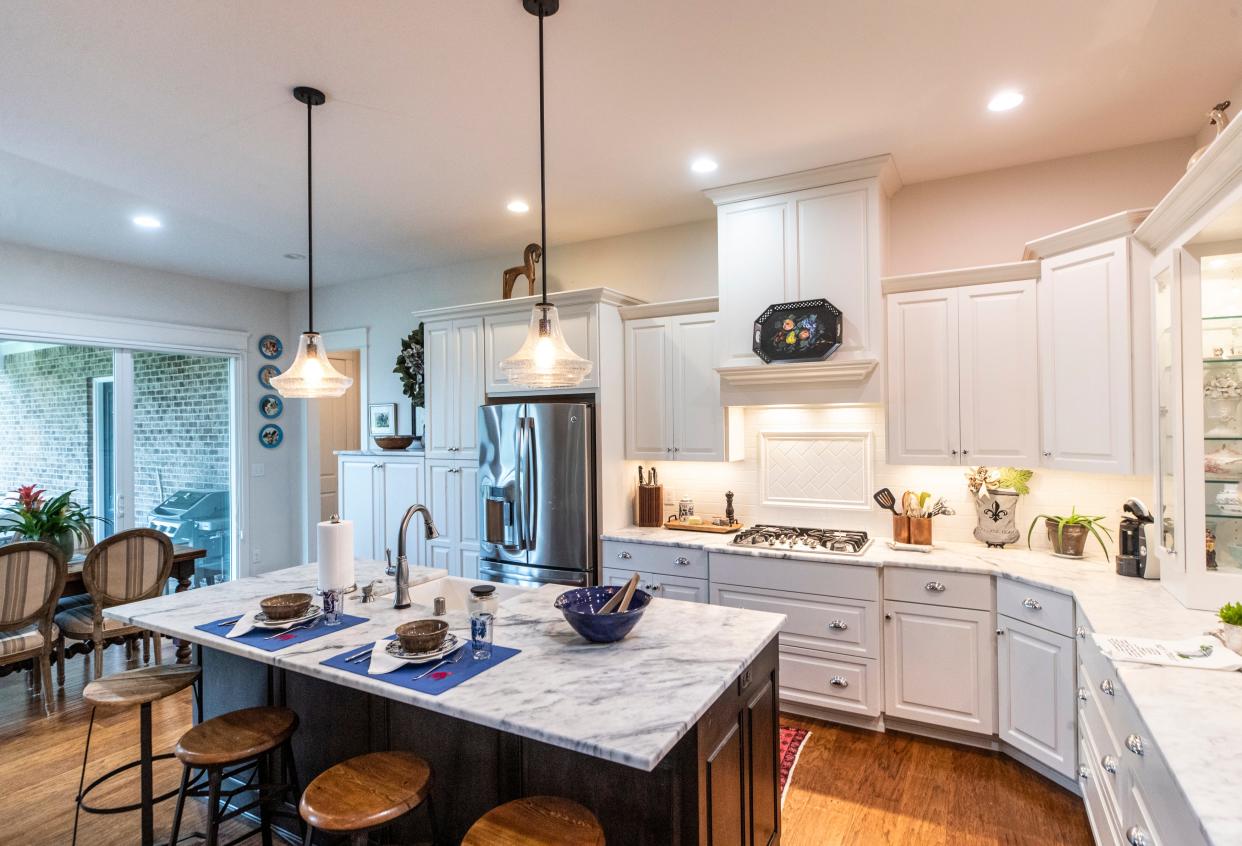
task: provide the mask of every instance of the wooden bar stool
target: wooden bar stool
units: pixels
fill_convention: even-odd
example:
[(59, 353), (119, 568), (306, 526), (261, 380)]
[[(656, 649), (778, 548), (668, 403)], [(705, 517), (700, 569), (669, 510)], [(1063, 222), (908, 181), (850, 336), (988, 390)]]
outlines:
[(430, 796), (431, 772), (429, 764), (420, 757), (406, 752), (388, 751), (363, 754), (334, 765), (317, 776), (308, 786), (300, 801), (300, 814), (308, 825), (304, 841), (305, 846), (310, 846), (315, 830), (336, 834), (348, 834), (353, 846), (365, 846), (369, 832), (388, 824), (426, 802), (434, 839), (436, 824)]
[[(237, 843), (259, 832), (264, 846), (272, 845), (272, 818), (280, 812), (277, 807), (278, 800), (286, 795), (295, 800), (300, 790), (290, 741), (299, 723), (296, 712), (284, 707), (253, 707), (230, 712), (199, 723), (181, 737), (174, 753), (184, 766), (169, 844), (177, 844), (186, 797), (207, 797), (208, 813), (205, 846), (218, 846), (220, 824), (259, 808), (261, 827), (230, 842)], [(279, 751), (283, 781), (272, 781), (272, 758)], [(230, 807), (239, 794), (255, 792), (257, 797), (246, 804)], [(244, 774), (245, 780), (239, 787), (224, 789), (225, 779), (240, 779)], [(200, 771), (197, 777), (191, 776), (194, 770)]]
[(462, 846), (605, 846), (604, 831), (595, 816), (582, 805), (564, 798), (549, 796), (534, 796), (511, 801), (489, 811), (472, 825), (462, 842)]
[[(92, 707), (75, 810), (73, 838), (75, 844), (80, 811), (98, 814), (109, 814), (141, 810), (141, 843), (148, 846), (154, 843), (153, 810), (155, 804), (176, 795), (176, 790), (154, 797), (152, 765), (154, 761), (172, 758), (174, 753), (152, 754), (152, 732), (151, 703), (174, 694), (194, 684), (202, 673), (198, 666), (155, 666), (126, 671), (99, 678), (89, 683), (83, 691), (84, 698)], [(100, 776), (83, 790), (96, 707), (122, 707), (135, 705), (140, 707), (140, 757)], [(134, 767), (140, 767), (141, 798), (139, 802), (122, 806), (98, 807), (86, 803), (86, 796), (100, 784)]]

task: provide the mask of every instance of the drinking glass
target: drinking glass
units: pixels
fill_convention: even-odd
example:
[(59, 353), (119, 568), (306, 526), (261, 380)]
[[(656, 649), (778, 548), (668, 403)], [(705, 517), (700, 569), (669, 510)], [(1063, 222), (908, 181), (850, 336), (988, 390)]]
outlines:
[(477, 611), (472, 613), (470, 617), (472, 651), (474, 660), (488, 660), (492, 657), (494, 614), (484, 611)]
[(321, 592), (325, 626), (337, 626), (341, 624), (340, 616), (341, 608), (341, 603), (344, 595), (344, 591), (338, 590), (327, 590)]

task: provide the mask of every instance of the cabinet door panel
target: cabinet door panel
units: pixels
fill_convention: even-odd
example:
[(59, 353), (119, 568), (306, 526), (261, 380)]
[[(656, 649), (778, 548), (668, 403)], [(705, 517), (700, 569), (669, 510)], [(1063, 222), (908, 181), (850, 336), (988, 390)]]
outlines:
[(958, 340), (957, 291), (943, 290), (890, 295), (887, 299), (888, 341), (888, 396), (887, 400), (888, 464), (955, 465), (959, 463)]
[(793, 198), (798, 236), (797, 247), (797, 269), (798, 291), (792, 299), (804, 300), (824, 297), (843, 312), (843, 345), (835, 355), (866, 351), (873, 348), (871, 317), (880, 306), (877, 292), (873, 290), (867, 265), (868, 246), (868, 187), (857, 182), (797, 192)]
[(958, 291), (959, 313), (959, 370), (961, 453), (965, 464), (999, 464), (1009, 466), (1034, 466), (1039, 464), (1039, 407), (1037, 319), (1035, 280), (1024, 280), (966, 287)]
[(720, 379), (714, 368), (718, 365), (717, 343), (717, 319), (715, 314), (681, 316), (671, 320), (673, 375), (672, 393), (674, 457), (680, 460), (724, 460), (724, 413), (720, 397)]
[(477, 409), (484, 402), (484, 360), (483, 321), (479, 319), (454, 321), (453, 327), (456, 350), (456, 369), (453, 396), (456, 400), (456, 431), (455, 454), (459, 459), (478, 455)]
[(1108, 473), (1129, 473), (1132, 468), (1132, 414), (1128, 253), (1125, 238), (1044, 259), (1037, 288), (1043, 430), (1042, 437), (1043, 465), (1063, 469)]
[(427, 505), (437, 523), (440, 536), (437, 540), (444, 543), (455, 544), (459, 541), (461, 529), (460, 496), (459, 464), (453, 461), (435, 460), (427, 460)]
[(427, 415), (425, 437), (426, 453), (429, 458), (448, 458), (454, 455), (452, 448), (456, 446), (457, 432), (457, 395), (454, 381), (455, 336), (452, 321), (426, 323), (424, 330), (425, 362), (425, 394)]
[(992, 620), (991, 612), (899, 602), (887, 602), (885, 640), (885, 713), (890, 716), (990, 735), (994, 730), (995, 673)]
[(478, 550), (469, 550), (464, 547), (459, 550), (460, 568), (461, 577), (468, 579), (479, 579), (479, 566), (480, 554)]
[(382, 553), (382, 549), (377, 552), (375, 543), (380, 523), (376, 515), (377, 507), (377, 484), (375, 463), (368, 460), (344, 460), (339, 462), (340, 473), (339, 490), (339, 514), (341, 519), (353, 521), (355, 557), (370, 561)]
[(777, 831), (779, 816), (779, 799), (776, 788), (776, 782), (779, 729), (777, 696), (775, 687), (769, 678), (755, 691), (747, 691), (746, 713), (748, 770), (750, 774), (750, 843), (756, 846), (766, 846)]
[(695, 602), (707, 604), (709, 599), (708, 581), (699, 579), (646, 573), (647, 577), (639, 584), (654, 596), (660, 598)]
[[(499, 367), (500, 363), (519, 349), (527, 335), (531, 313), (529, 306), (509, 313), (488, 316), (485, 321), (486, 394), (522, 393), (530, 390), (510, 385)], [(596, 365), (580, 385), (573, 388), (547, 390), (540, 393), (578, 392), (585, 389), (598, 387), (598, 366), (599, 362), (598, 333), (596, 322), (596, 306), (592, 304), (580, 304), (558, 308), (562, 332), (569, 346), (579, 355), (592, 361)]]
[(1001, 617), (998, 641), (999, 732), (1002, 739), (1069, 778), (1076, 778), (1076, 716), (1074, 642), (1072, 638), (1055, 634), (1011, 618)]
[(664, 460), (670, 458), (673, 441), (671, 372), (670, 335), (668, 323), (665, 319), (627, 321), (625, 328), (626, 428), (626, 456), (630, 459)]
[(791, 226), (789, 201), (782, 197), (735, 203), (718, 207), (718, 258), (720, 282), (720, 309), (722, 349), (718, 350), (723, 363), (731, 360), (752, 363), (756, 360), (752, 350), (753, 321), (771, 303), (796, 299), (796, 269), (793, 265), (794, 235)]
[(740, 713), (715, 747), (710, 750), (705, 762), (708, 806), (706, 810), (706, 821), (709, 828), (706, 842), (714, 846), (748, 846), (749, 842), (745, 830), (746, 781), (744, 763), (743, 732)]
[[(424, 467), (422, 461), (389, 461), (384, 463), (382, 470), (384, 496), (383, 525), (380, 531), (382, 542), (377, 550), (377, 559), (386, 548), (396, 549), (400, 524), (405, 512), (411, 505), (424, 502)], [(415, 543), (410, 549), (419, 550), (421, 543)], [(411, 530), (411, 540), (419, 536), (414, 534), (417, 528)]]

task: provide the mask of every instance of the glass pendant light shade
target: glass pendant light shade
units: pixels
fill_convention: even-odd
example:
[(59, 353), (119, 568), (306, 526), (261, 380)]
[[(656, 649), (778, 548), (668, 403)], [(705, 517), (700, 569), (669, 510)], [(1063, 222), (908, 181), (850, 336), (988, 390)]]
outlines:
[(353, 379), (338, 372), (330, 363), (318, 333), (308, 331), (301, 335), (295, 360), (287, 371), (271, 379), (271, 384), (283, 398), (332, 398), (342, 396), (353, 383)]
[(557, 308), (550, 303), (539, 303), (534, 306), (526, 340), (518, 351), (501, 362), (499, 366), (510, 384), (518, 387), (542, 389), (572, 387), (579, 385), (592, 370), (592, 362), (576, 354), (566, 342), (561, 330)]

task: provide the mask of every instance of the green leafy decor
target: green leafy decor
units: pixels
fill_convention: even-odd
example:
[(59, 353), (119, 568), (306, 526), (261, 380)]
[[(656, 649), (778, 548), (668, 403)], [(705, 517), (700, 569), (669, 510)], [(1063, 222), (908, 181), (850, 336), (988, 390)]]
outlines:
[(1234, 602), (1236, 603), (1229, 603), (1221, 607), (1218, 613), (1219, 619), (1224, 623), (1237, 626), (1242, 626), (1242, 603)]
[(1111, 533), (1103, 523), (1105, 516), (1078, 515), (1074, 506), (1069, 516), (1053, 515), (1038, 515), (1033, 519), (1028, 532), (1028, 548), (1031, 548), (1031, 539), (1034, 528), (1042, 520), (1053, 521), (1057, 526), (1057, 537), (1058, 547), (1063, 544), (1065, 526), (1084, 526), (1100, 544), (1106, 558), (1108, 557), (1108, 549), (1103, 539), (1099, 533), (1101, 530), (1112, 541)]
[(75, 491), (67, 491), (49, 500), (45, 498), (46, 492), (33, 484), (17, 488), (18, 503), (0, 509), (6, 516), (0, 518), (0, 527), (24, 539), (45, 541), (61, 547), (67, 558), (71, 557), (77, 544), (89, 542), (92, 538), (90, 523), (95, 520), (104, 521), (90, 514), (71, 498)]
[(980, 466), (971, 470), (967, 475), (968, 486), (971, 492), (982, 499), (988, 489), (996, 490), (1011, 491), (1020, 495), (1026, 495), (1030, 493), (1029, 483), (1034, 474), (1032, 470), (1012, 467), (1003, 467), (994, 472), (985, 466)]
[(425, 405), (424, 352), (423, 346), (424, 336), (422, 323), (401, 342), (401, 348), (393, 372), (400, 376), (404, 395), (411, 400), (413, 406), (420, 408)]

